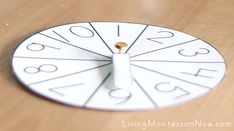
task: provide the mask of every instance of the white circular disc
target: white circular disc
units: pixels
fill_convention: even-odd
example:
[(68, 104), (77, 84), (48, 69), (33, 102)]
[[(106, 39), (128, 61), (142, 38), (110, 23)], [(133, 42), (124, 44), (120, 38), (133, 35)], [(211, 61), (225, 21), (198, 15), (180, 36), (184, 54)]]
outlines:
[[(209, 44), (202, 40), (193, 36), (174, 30), (150, 25), (130, 23), (112, 22), (91, 22), (89, 23), (81, 23), (69, 24), (46, 29), (31, 36), (21, 43), (16, 49), (12, 58), (12, 63), (13, 71), (19, 81), (32, 91), (52, 100), (78, 107), (105, 110), (138, 110), (160, 108), (175, 105), (193, 99), (210, 91), (223, 79), (226, 69), (225, 61), (219, 52)], [(125, 53), (129, 54), (131, 66), (132, 83), (131, 87), (125, 88), (116, 88), (113, 83), (113, 73), (112, 56), (120, 51), (114, 45), (119, 41), (127, 43), (128, 47)]]

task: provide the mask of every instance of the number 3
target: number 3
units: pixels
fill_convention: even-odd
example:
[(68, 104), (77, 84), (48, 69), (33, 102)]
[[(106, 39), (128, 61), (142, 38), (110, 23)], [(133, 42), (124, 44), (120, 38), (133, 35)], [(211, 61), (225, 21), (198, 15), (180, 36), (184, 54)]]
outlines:
[(202, 52), (195, 51), (197, 52), (191, 53), (189, 53), (184, 50), (186, 49), (182, 49), (178, 51), (179, 54), (186, 57), (192, 57), (198, 55), (198, 54), (203, 55), (208, 54), (210, 51), (208, 49), (204, 48), (200, 48), (198, 49)]

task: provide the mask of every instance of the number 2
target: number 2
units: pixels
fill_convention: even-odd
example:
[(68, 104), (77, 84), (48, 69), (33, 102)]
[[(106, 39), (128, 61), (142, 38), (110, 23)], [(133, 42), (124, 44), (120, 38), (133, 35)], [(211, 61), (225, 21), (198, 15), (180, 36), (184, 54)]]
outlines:
[[(148, 38), (146, 39), (160, 44), (165, 44), (162, 42), (158, 41), (159, 39), (163, 39), (170, 38), (174, 37), (174, 33), (173, 33), (169, 31), (159, 31), (156, 33), (165, 34), (165, 36), (157, 37)], [(156, 40), (156, 39), (157, 39), (158, 40)]]

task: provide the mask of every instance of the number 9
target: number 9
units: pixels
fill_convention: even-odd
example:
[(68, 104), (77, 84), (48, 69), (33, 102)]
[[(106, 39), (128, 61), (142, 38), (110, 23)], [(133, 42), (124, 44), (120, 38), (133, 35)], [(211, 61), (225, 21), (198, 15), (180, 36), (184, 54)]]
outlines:
[(114, 98), (120, 99), (124, 99), (123, 100), (115, 104), (121, 104), (125, 102), (130, 99), (132, 95), (131, 92), (125, 89), (120, 88), (116, 88), (111, 90), (110, 89), (109, 96), (110, 96)]

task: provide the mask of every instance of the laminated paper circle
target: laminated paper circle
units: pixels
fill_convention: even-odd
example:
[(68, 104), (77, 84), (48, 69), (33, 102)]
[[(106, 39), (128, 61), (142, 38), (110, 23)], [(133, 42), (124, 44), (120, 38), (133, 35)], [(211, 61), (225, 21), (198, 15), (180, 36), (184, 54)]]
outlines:
[[(50, 28), (34, 34), (22, 42), (16, 49), (12, 58), (12, 65), (13, 71), (19, 81), (32, 91), (53, 100), (74, 106), (94, 109), (109, 110), (136, 110), (151, 109), (170, 106), (190, 100), (202, 95), (210, 91), (223, 79), (226, 69), (226, 65), (222, 56), (216, 49), (206, 42), (193, 36), (174, 30), (150, 25), (118, 22), (91, 22), (87, 23), (81, 23), (69, 24)], [(115, 45), (118, 41), (127, 43), (128, 47), (125, 53), (129, 54), (130, 58), (132, 78), (132, 86), (128, 88), (117, 88), (113, 86), (112, 65), (112, 55), (119, 52)]]

